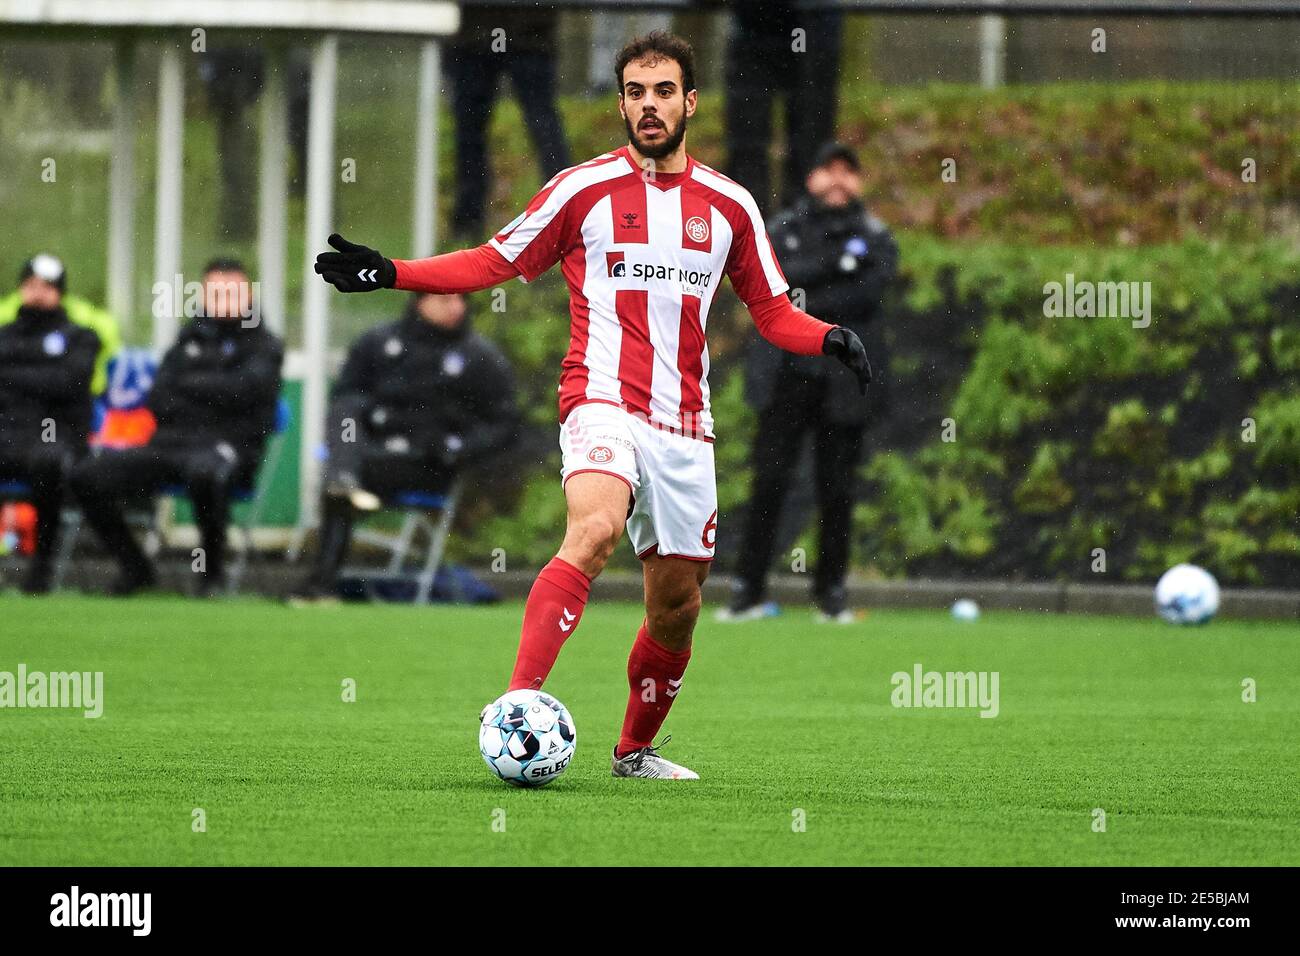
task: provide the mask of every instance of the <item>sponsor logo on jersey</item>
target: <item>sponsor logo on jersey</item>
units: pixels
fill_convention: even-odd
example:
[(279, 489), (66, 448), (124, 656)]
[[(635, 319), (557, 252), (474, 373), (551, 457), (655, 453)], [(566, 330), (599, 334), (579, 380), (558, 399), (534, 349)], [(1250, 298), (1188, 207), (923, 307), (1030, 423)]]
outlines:
[(704, 289), (710, 286), (713, 275), (711, 271), (696, 270), (648, 263), (632, 263), (629, 277), (647, 284), (659, 281), (675, 282), (684, 287)]
[(610, 277), (624, 277), (626, 274), (626, 264), (624, 261), (624, 254), (622, 251), (606, 252), (607, 268), (607, 272)]

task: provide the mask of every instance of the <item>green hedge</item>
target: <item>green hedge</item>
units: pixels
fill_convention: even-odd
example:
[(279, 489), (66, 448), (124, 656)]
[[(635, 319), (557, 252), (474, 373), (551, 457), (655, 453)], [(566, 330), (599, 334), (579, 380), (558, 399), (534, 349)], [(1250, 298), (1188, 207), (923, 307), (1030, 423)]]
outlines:
[[(1300, 581), (1300, 253), (1284, 244), (1244, 246), (1197, 241), (1132, 250), (947, 244), (907, 235), (901, 244), (912, 282), (894, 318), (896, 385), (903, 398), (881, 450), (865, 468), (871, 490), (856, 512), (863, 561), (883, 573), (1093, 579), (1093, 550), (1104, 549), (1109, 577), (1145, 581), (1180, 559), (1203, 563), (1227, 582), (1284, 584)], [(1071, 272), (1080, 278), (1151, 281), (1154, 306), (1151, 326), (1137, 329), (1125, 318), (1045, 318), (1043, 285)], [(914, 359), (918, 341), (933, 349), (936, 337), (955, 357), (946, 376), (921, 378)], [(942, 419), (950, 419), (955, 441), (943, 441)]]

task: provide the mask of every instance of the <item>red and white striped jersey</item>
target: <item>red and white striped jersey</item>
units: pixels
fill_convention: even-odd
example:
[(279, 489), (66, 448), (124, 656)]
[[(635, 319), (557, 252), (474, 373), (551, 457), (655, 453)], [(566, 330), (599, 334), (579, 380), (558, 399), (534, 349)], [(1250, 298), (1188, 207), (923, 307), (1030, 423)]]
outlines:
[(523, 213), (494, 236), (490, 244), (529, 282), (560, 261), (570, 291), (571, 343), (563, 364), (559, 389), (561, 422), (575, 406), (589, 401), (616, 404), (662, 428), (704, 439), (714, 437), (707, 379), (709, 364), (706, 336), (708, 311), (724, 273), (747, 307), (788, 291), (756, 202), (744, 187), (688, 156), (686, 170), (670, 175), (640, 170), (626, 146), (556, 174), (532, 199)]

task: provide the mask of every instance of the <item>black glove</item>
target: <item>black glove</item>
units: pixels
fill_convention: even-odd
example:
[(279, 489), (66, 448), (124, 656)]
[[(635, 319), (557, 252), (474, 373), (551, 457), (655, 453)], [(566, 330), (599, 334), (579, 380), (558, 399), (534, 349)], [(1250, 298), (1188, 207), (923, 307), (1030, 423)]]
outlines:
[(872, 372), (865, 348), (857, 335), (849, 329), (841, 326), (836, 326), (827, 332), (823, 342), (822, 353), (836, 358), (852, 371), (857, 377), (862, 394), (866, 394), (868, 384), (872, 379)]
[(318, 253), (313, 270), (341, 292), (364, 292), (384, 288), (392, 288), (396, 280), (396, 270), (393, 262), (373, 249), (347, 241), (336, 232), (329, 237), (328, 242), (337, 252)]

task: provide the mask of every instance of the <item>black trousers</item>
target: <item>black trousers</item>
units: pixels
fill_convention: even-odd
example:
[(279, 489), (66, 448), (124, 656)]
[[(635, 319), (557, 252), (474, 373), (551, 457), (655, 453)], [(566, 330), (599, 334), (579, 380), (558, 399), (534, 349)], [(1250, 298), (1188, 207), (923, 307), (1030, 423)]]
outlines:
[(748, 595), (755, 601), (763, 596), (790, 481), (796, 469), (805, 434), (812, 433), (815, 489), (820, 521), (819, 556), (813, 573), (813, 594), (818, 599), (843, 583), (848, 567), (854, 476), (863, 445), (863, 428), (859, 425), (830, 422), (823, 412), (825, 380), (783, 375), (778, 384), (779, 400), (761, 412), (752, 450), (753, 478), (746, 528), (737, 560), (736, 573)]
[[(778, 204), (787, 205), (802, 193), (804, 181), (820, 144), (834, 138), (843, 14), (837, 11), (805, 11), (796, 13), (789, 2), (765, 3), (748, 0), (733, 7), (734, 31), (727, 53), (726, 70), (728, 89), (725, 106), (728, 173), (754, 195), (760, 207), (766, 209), (772, 196), (769, 157), (773, 126), (772, 95), (783, 92), (787, 152)], [(791, 30), (797, 27), (806, 31), (806, 52), (792, 51)]]
[(153, 574), (150, 561), (130, 531), (123, 511), (129, 502), (149, 502), (165, 485), (183, 484), (192, 503), (204, 553), (205, 574), (209, 580), (221, 582), (224, 572), (231, 492), (252, 485), (258, 463), (212, 446), (160, 446), (152, 444), (138, 448), (106, 451), (85, 458), (73, 471), (72, 485), (85, 517), (111, 555), (119, 562), (126, 577), (139, 578)]
[(497, 53), (461, 48), (449, 49), (447, 63), (452, 85), (452, 102), (455, 118), (457, 194), (452, 217), (452, 229), (458, 234), (478, 236), (483, 231), (489, 176), (487, 129), (500, 75), (504, 70), (510, 74), (514, 91), (535, 149), (543, 182), (572, 163), (556, 103), (555, 60), (550, 53), (527, 51)]
[(18, 480), (29, 484), (32, 490), (30, 499), (37, 512), (36, 550), (29, 572), (29, 581), (47, 580), (52, 568), (52, 561), (57, 548), (62, 508), (76, 453), (68, 443), (52, 442), (20, 447), (0, 444), (0, 480)]
[(417, 456), (388, 452), (368, 441), (331, 443), (324, 484), (326, 490), (321, 499), (320, 546), (309, 577), (311, 583), (327, 589), (333, 587), (350, 545), (355, 517), (355, 509), (348, 498), (327, 493), (334, 478), (342, 473), (348, 473), (357, 479), (361, 487), (387, 502), (400, 492), (423, 492), (443, 495), (450, 487), (456, 475), (437, 463)]

